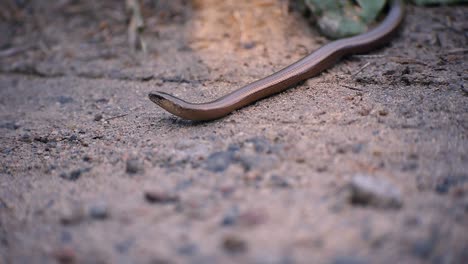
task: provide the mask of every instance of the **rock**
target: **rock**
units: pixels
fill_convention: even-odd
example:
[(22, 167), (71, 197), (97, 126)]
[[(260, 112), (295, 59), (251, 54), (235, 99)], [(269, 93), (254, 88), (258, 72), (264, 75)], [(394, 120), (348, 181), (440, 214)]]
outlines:
[(76, 259), (77, 259), (75, 250), (73, 248), (69, 247), (63, 247), (56, 249), (53, 253), (53, 254), (58, 263), (65, 264), (69, 264), (76, 263)]
[(230, 226), (235, 224), (239, 215), (239, 209), (237, 206), (233, 206), (225, 213), (221, 222), (221, 225), (224, 226)]
[(223, 197), (228, 197), (233, 194), (236, 190), (236, 186), (226, 185), (224, 186), (219, 187), (219, 191)]
[(81, 169), (76, 169), (68, 173), (64, 172), (60, 174), (60, 177), (66, 180), (73, 181), (75, 181), (79, 179), (83, 173), (85, 173), (91, 170), (91, 168), (79, 168)]
[(272, 175), (270, 179), (270, 182), (273, 187), (286, 188), (290, 187), (290, 185), (288, 181), (283, 177), (276, 175)]
[(92, 161), (92, 157), (88, 155), (84, 155), (82, 159), (83, 159), (83, 161), (87, 162), (91, 162)]
[(196, 254), (198, 251), (199, 250), (197, 245), (193, 243), (188, 243), (183, 245), (177, 249), (178, 254), (183, 255), (190, 256)]
[(245, 49), (251, 49), (255, 47), (256, 45), (256, 43), (252, 41), (248, 42), (246, 42), (242, 44), (242, 47)]
[(163, 203), (161, 204), (173, 203), (177, 202), (180, 200), (178, 195), (163, 191), (149, 190), (151, 191), (146, 191), (144, 194), (145, 200), (150, 203)]
[(0, 38), (0, 50), (2, 50), (10, 47), (13, 40), (13, 38), (15, 34), (14, 26), (10, 23), (7, 23), (2, 21), (2, 23), (0, 23), (0, 36), (1, 34), (2, 38)]
[(109, 215), (109, 211), (108, 206), (106, 203), (100, 202), (93, 205), (89, 208), (89, 216), (94, 219), (101, 220), (107, 219)]
[(40, 142), (45, 144), (49, 142), (49, 138), (46, 136), (36, 136), (38, 137), (34, 137), (34, 141)]
[(142, 164), (136, 159), (128, 159), (126, 163), (126, 172), (129, 174), (135, 174), (140, 173), (144, 171), (143, 164)]
[(149, 264), (173, 264), (174, 262), (168, 259), (160, 257), (153, 257), (149, 262)]
[(223, 249), (230, 253), (242, 253), (246, 251), (247, 251), (247, 245), (246, 241), (236, 236), (232, 235), (229, 235), (223, 238), (222, 245)]
[(215, 172), (221, 172), (227, 169), (232, 162), (234, 157), (233, 153), (229, 151), (224, 151), (226, 152), (215, 152), (210, 155), (206, 160), (205, 168), (210, 171)]
[(19, 140), (26, 143), (32, 143), (33, 139), (32, 140), (31, 135), (27, 134), (25, 134), (21, 136)]
[(331, 263), (336, 264), (367, 264), (368, 262), (362, 259), (355, 256), (339, 256), (335, 258)]
[(68, 243), (72, 242), (73, 238), (72, 234), (69, 231), (65, 230), (61, 232), (60, 237), (60, 241), (63, 243)]
[(395, 186), (388, 182), (384, 180), (364, 175), (357, 175), (352, 178), (350, 185), (351, 194), (350, 199), (350, 203), (357, 205), (372, 206), (380, 208), (400, 208), (403, 204), (400, 190)]
[(466, 175), (449, 175), (447, 176), (442, 178), (438, 180), (435, 187), (435, 191), (439, 194), (445, 194), (449, 192), (452, 188), (462, 184), (466, 182), (468, 182), (468, 176)]
[(418, 240), (413, 243), (412, 248), (412, 254), (422, 259), (427, 259), (431, 254), (435, 246), (432, 240), (428, 240), (422, 239), (424, 240)]
[(240, 214), (237, 220), (238, 224), (242, 226), (249, 227), (251, 227), (259, 225), (265, 223), (268, 217), (265, 211), (260, 209), (252, 209), (244, 212)]
[(76, 134), (72, 134), (72, 135), (68, 137), (68, 141), (72, 142), (77, 140), (78, 138), (78, 136)]
[(249, 139), (245, 142), (251, 143), (253, 144), (255, 152), (258, 153), (271, 153), (273, 148), (273, 147), (268, 140), (262, 137), (256, 137)]
[(60, 220), (63, 225), (74, 225), (79, 223), (83, 221), (85, 217), (84, 211), (82, 206), (76, 204), (74, 205), (70, 205), (62, 210)]
[(57, 96), (57, 100), (60, 104), (64, 105), (62, 104), (67, 104), (73, 102), (73, 98), (68, 96), (64, 96), (62, 95), (58, 97)]
[(96, 114), (93, 119), (94, 121), (98, 121), (102, 120), (103, 117), (102, 114)]
[(129, 238), (115, 244), (114, 247), (116, 251), (123, 254), (128, 252), (129, 250), (133, 245), (135, 241), (134, 239), (130, 238)]
[(21, 127), (20, 126), (20, 125), (13, 121), (8, 121), (0, 123), (0, 128), (8, 129), (9, 130), (16, 130)]

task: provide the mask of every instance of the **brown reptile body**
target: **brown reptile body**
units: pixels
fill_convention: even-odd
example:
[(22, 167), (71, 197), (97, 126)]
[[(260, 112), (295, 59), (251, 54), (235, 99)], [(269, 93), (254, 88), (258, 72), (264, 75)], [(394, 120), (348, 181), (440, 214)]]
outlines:
[(283, 91), (302, 81), (317, 75), (324, 70), (332, 66), (345, 55), (368, 52), (389, 42), (396, 32), (404, 16), (404, 6), (401, 0), (391, 0), (390, 8), (386, 17), (379, 25), (367, 32), (353, 37), (346, 38), (328, 43), (309, 55), (289, 66), (269, 76), (249, 84), (222, 97), (213, 101), (205, 103), (190, 103), (169, 94), (158, 91), (149, 94), (149, 99), (167, 111), (182, 118), (190, 120), (202, 120), (206, 121), (221, 118), (238, 109), (264, 98)]

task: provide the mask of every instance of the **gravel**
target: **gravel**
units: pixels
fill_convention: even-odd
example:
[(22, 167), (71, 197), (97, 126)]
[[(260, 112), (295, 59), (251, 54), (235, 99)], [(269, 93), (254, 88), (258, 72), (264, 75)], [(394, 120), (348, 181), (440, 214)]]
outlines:
[(178, 195), (170, 193), (165, 191), (153, 190), (149, 190), (144, 193), (145, 200), (150, 203), (154, 203), (165, 204), (178, 202), (180, 199)]
[(136, 159), (128, 159), (126, 163), (126, 173), (132, 175), (140, 173), (142, 173), (144, 170), (143, 164), (138, 160)]
[(370, 206), (380, 208), (400, 208), (403, 204), (402, 197), (400, 189), (395, 186), (389, 182), (378, 178), (366, 175), (357, 175), (352, 178), (350, 185), (351, 194), (350, 199), (352, 204), (357, 205)]

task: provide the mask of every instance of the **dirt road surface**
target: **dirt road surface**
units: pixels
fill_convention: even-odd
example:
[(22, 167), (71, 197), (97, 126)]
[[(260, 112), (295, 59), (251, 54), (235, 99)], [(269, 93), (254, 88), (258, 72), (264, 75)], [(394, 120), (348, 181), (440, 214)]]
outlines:
[(435, 7), (408, 7), (406, 19), (399, 35), (390, 45), (369, 54), (349, 57), (321, 75), (285, 92), (254, 104), (217, 121), (205, 123), (183, 121), (165, 112), (148, 100), (147, 93), (156, 90), (166, 91), (191, 101), (203, 102), (217, 97), (289, 65), (327, 42), (301, 14), (289, 8), (285, 1), (180, 1), (142, 1), (146, 28), (142, 38), (147, 45), (147, 54), (131, 52), (127, 44), (127, 17), (123, 1), (38, 1), (15, 1), (23, 6), (3, 6), (0, 36), (0, 263), (362, 263), (461, 263), (468, 258), (468, 159), (467, 6)]

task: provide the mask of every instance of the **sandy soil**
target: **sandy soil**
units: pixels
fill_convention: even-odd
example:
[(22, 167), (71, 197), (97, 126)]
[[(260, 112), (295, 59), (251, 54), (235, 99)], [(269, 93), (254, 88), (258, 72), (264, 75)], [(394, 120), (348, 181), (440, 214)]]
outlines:
[(286, 66), (329, 41), (319, 35), (302, 15), (290, 9), (285, 1), (220, 1), (210, 0), (145, 2), (144, 15), (147, 26), (144, 37), (149, 49), (147, 54), (134, 54), (128, 49), (124, 1), (15, 1), (23, 7), (2, 6), (0, 33), (0, 263), (362, 263), (461, 263), (468, 258), (468, 165), (467, 6), (439, 7), (409, 7), (401, 33), (390, 45), (371, 54), (347, 58), (319, 76), (283, 93), (238, 111), (221, 120), (207, 123), (193, 123), (178, 119), (158, 108), (146, 96), (152, 90), (163, 90), (193, 101), (207, 101)]

